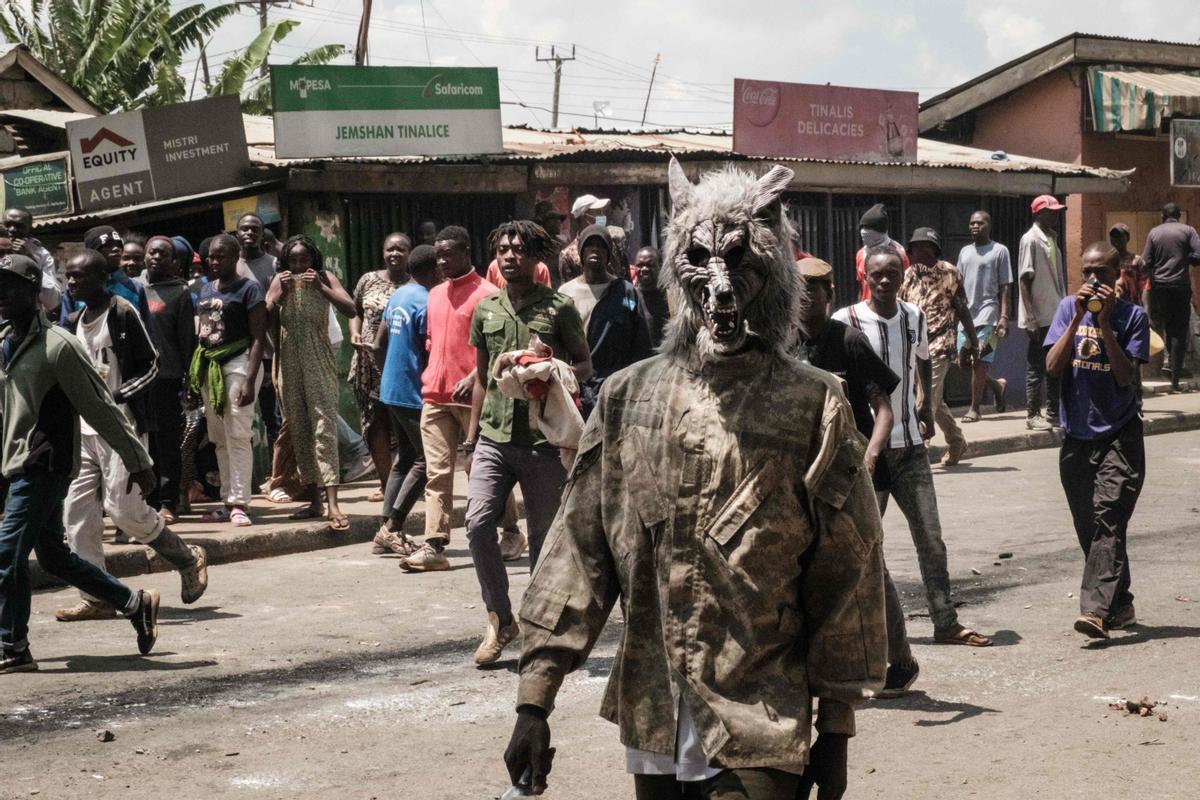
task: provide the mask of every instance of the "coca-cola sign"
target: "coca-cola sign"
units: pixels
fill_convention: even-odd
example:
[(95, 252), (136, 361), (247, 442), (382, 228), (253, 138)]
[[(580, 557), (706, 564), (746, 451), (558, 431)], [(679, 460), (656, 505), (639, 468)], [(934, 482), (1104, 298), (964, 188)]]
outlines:
[(734, 87), (734, 151), (747, 155), (771, 157), (803, 157), (882, 162), (911, 161), (917, 159), (917, 93), (736, 79)]

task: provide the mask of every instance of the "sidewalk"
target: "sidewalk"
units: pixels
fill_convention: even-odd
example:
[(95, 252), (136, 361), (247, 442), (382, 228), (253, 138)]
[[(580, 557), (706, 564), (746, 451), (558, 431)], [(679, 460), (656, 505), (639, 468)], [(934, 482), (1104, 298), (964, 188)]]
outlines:
[[(366, 501), (377, 485), (373, 479), (342, 487), (342, 508), (351, 518), (351, 530), (337, 534), (321, 523), (289, 521), (286, 516), (301, 505), (275, 505), (256, 495), (251, 511), (255, 524), (247, 529), (201, 523), (196, 515), (187, 517), (171, 528), (189, 542), (205, 546), (211, 565), (354, 544), (366, 549), (379, 526), (379, 504)], [(969, 443), (963, 461), (1006, 453), (1059, 447), (1060, 434), (1026, 430), (1024, 409), (1016, 409), (1000, 415), (986, 412), (980, 422), (961, 426)], [(1200, 428), (1200, 391), (1172, 394), (1157, 392), (1160, 387), (1149, 383), (1144, 403), (1145, 429), (1147, 436)], [(111, 526), (106, 534), (107, 568), (119, 578), (170, 570), (169, 566), (142, 545), (111, 545)], [(466, 476), (459, 470), (455, 482), (456, 505), (452, 523), (459, 531), (463, 524), (466, 501)], [(423, 531), (425, 516), (423, 502), (419, 502), (410, 514), (404, 531), (419, 538)], [(35, 561), (31, 564), (34, 589), (54, 585), (58, 582), (38, 568)], [(945, 441), (939, 430), (930, 447), (930, 456), (935, 465), (945, 451)], [(198, 505), (201, 512), (213, 506)], [(955, 409), (957, 419), (964, 409)]]

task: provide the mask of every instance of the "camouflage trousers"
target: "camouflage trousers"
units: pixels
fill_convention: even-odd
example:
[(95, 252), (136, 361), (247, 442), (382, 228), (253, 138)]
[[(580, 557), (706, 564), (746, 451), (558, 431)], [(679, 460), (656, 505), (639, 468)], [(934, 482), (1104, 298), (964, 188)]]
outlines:
[(673, 775), (634, 775), (635, 800), (792, 800), (797, 796), (801, 775), (768, 768), (725, 769), (708, 780), (685, 783), (678, 782)]

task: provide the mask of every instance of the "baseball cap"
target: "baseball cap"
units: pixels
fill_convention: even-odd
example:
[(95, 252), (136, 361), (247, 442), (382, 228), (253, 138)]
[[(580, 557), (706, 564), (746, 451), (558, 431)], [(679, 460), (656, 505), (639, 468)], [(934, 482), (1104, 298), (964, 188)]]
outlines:
[(1031, 208), (1032, 213), (1037, 213), (1043, 210), (1061, 210), (1065, 208), (1053, 195), (1042, 195), (1037, 197), (1032, 201)]
[(610, 199), (602, 199), (590, 194), (586, 194), (578, 197), (573, 203), (571, 213), (573, 217), (579, 218), (589, 211), (601, 211), (606, 209), (610, 203)]
[(35, 262), (27, 256), (19, 254), (10, 254), (0, 257), (0, 273), (6, 273), (26, 280), (32, 283), (40, 285), (41, 277), (41, 271)]
[(801, 276), (806, 279), (818, 279), (827, 281), (832, 284), (833, 267), (822, 259), (811, 257), (797, 260), (796, 264)]
[(108, 247), (114, 242), (119, 245), (123, 245), (123, 239), (113, 226), (103, 225), (88, 229), (85, 233), (84, 240), (84, 244), (87, 249), (97, 250)]
[(941, 250), (940, 238), (936, 230), (930, 227), (918, 227), (913, 232), (909, 240), (909, 245), (919, 242), (927, 242), (933, 245), (940, 254)]

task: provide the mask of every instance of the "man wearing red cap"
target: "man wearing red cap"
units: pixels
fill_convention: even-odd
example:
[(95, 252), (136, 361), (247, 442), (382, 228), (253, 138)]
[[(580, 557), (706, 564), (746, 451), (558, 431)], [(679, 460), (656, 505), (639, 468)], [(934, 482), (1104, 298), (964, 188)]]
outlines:
[[(1027, 429), (1042, 431), (1059, 427), (1059, 378), (1047, 374), (1043, 344), (1059, 303), (1066, 293), (1062, 256), (1056, 241), (1059, 212), (1065, 208), (1051, 195), (1043, 195), (1034, 199), (1031, 205), (1034, 221), (1032, 226), (1022, 237), (1019, 248), (1018, 271), (1020, 294), (1018, 321), (1029, 337), (1026, 389), (1027, 399)], [(1041, 415), (1043, 385), (1045, 389), (1045, 416)]]

